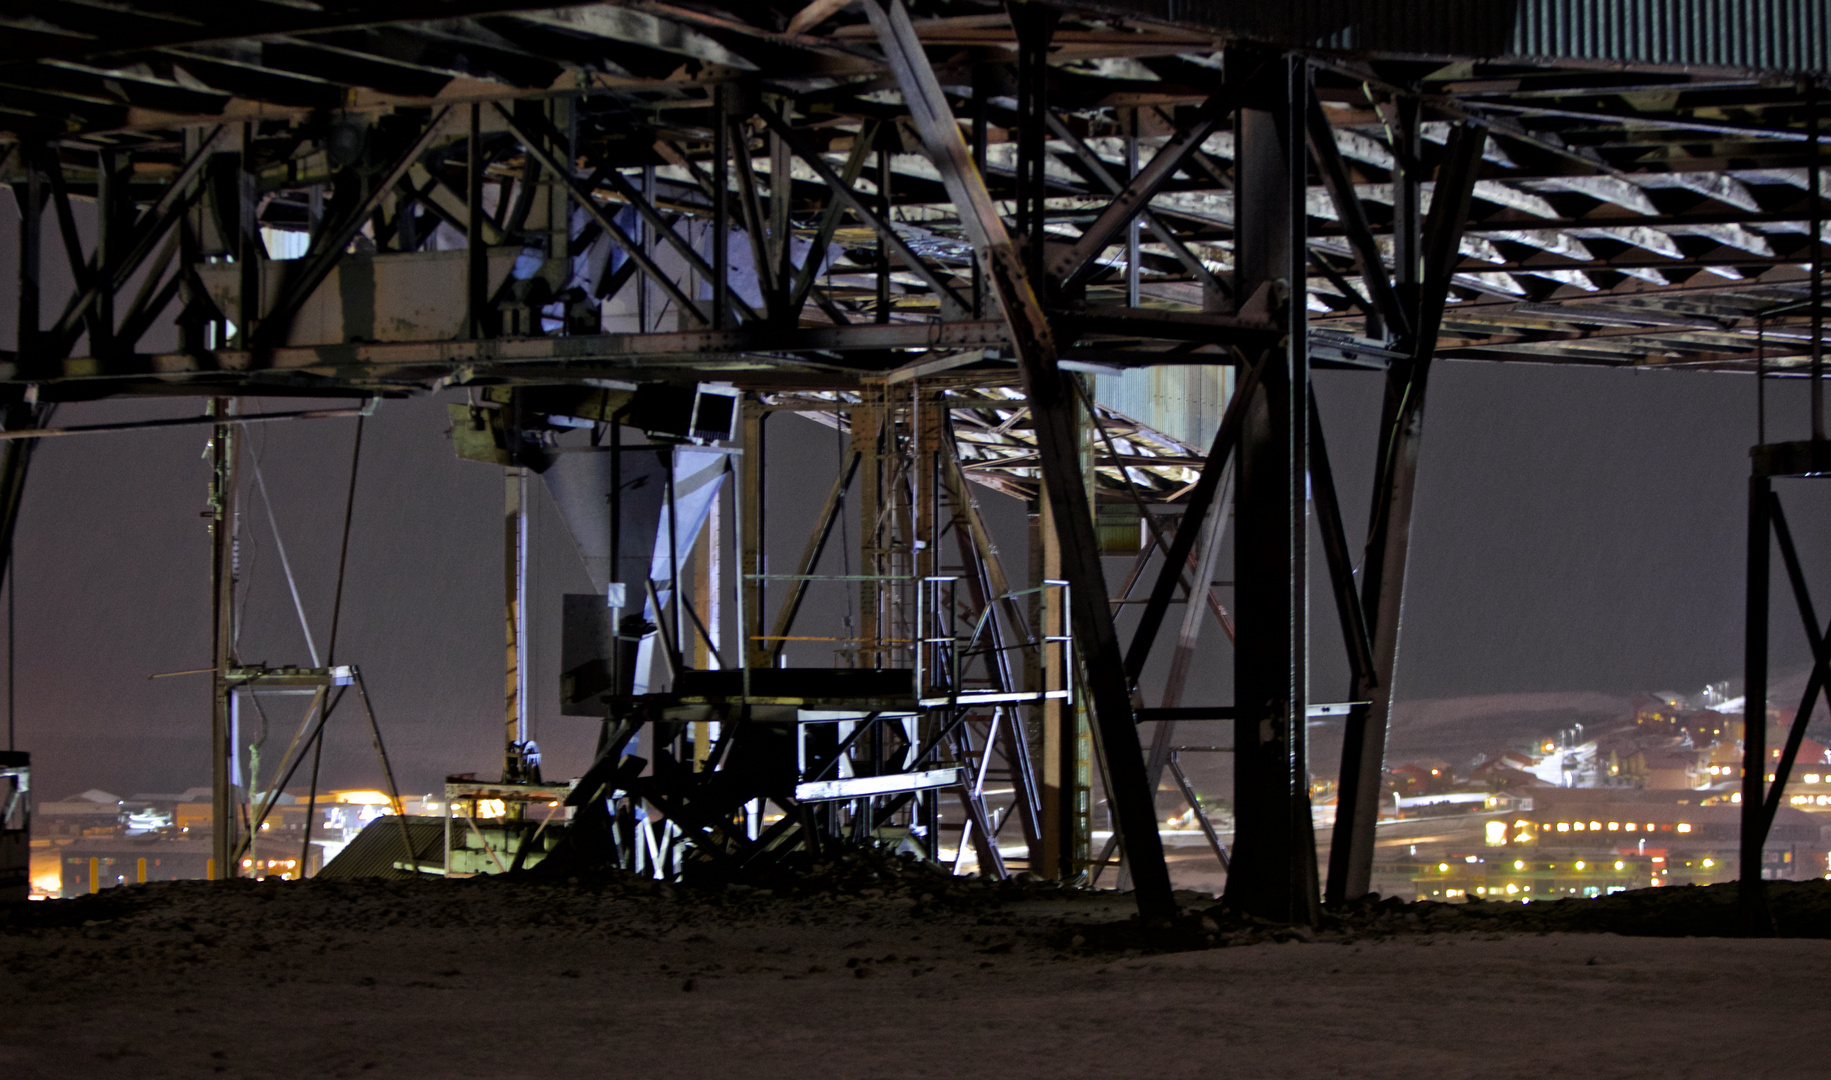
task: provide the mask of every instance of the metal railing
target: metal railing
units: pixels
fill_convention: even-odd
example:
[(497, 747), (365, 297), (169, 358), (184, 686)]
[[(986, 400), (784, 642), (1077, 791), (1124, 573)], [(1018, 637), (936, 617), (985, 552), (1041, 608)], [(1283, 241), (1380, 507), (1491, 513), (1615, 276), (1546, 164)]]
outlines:
[[(1046, 580), (1036, 587), (989, 597), (962, 633), (958, 592), (961, 576), (933, 576), (923, 579), (917, 593), (916, 703), (925, 707), (968, 707), (991, 704), (1039, 703), (1045, 700), (1073, 701), (1072, 640), (1066, 629), (1069, 583), (1064, 580)], [(1062, 614), (1063, 634), (1035, 633), (1022, 640), (1007, 642), (1004, 636), (1020, 632), (1012, 626), (995, 633), (995, 614), (1000, 606), (1055, 590), (1054, 605)], [(1033, 653), (1036, 682), (1032, 689), (999, 688), (969, 689), (963, 680), (975, 660), (984, 659), (988, 673), (998, 670), (998, 653)], [(1050, 663), (1052, 651), (1059, 655), (1061, 688), (1048, 690), (1056, 667)]]

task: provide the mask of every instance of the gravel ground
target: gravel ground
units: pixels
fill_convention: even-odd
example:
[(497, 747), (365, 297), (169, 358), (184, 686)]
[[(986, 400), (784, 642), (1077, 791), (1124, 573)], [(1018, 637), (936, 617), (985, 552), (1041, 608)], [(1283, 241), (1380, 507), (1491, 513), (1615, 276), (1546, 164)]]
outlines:
[(766, 889), (678, 890), (627, 879), (168, 883), (119, 889), (95, 897), (22, 906), (0, 920), (0, 1077), (797, 1077), (1489, 1077), (1823, 1077), (1831, 1071), (1820, 982), (1831, 961), (1831, 940), (1626, 936), (1504, 927), (1551, 910), (1443, 911), (1441, 905), (1367, 907), (1314, 933), (1261, 926), (1192, 903), (1174, 950), (1143, 948), (1125, 898), (957, 882), (894, 866), (833, 876), (793, 897)]

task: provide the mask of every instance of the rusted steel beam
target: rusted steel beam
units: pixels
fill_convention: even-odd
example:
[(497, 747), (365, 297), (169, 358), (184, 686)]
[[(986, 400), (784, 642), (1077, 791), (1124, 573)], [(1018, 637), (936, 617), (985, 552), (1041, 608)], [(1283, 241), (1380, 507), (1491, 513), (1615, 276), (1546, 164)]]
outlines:
[(1125, 676), (1077, 446), (1076, 400), (1057, 364), (1054, 337), (1031, 281), (998, 214), (901, 0), (867, 0), (866, 10), (899, 83), (927, 153), (940, 172), (1012, 329), (1013, 345), (1035, 425), (1044, 486), (1065, 541), (1061, 548), (1066, 578), (1072, 582), (1071, 615), (1090, 694), (1115, 817), (1133, 872), (1141, 917), (1168, 919), (1176, 910), (1133, 714), (1130, 683)]

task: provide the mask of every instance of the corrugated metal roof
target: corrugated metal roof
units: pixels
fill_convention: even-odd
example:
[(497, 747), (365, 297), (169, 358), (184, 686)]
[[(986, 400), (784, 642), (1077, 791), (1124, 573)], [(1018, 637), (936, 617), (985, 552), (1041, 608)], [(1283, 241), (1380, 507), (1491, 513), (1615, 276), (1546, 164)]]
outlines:
[[(396, 862), (407, 861), (403, 854), (399, 829), (394, 816), (384, 816), (372, 822), (315, 876), (328, 879), (383, 878), (409, 878), (414, 876), (410, 871), (396, 867)], [(411, 816), (405, 819), (415, 858), (425, 867), (443, 867), (444, 821), (439, 817)]]
[(1094, 5), (1294, 45), (1481, 58), (1579, 59), (1665, 65), (1697, 65), (1788, 72), (1831, 72), (1831, 3), (1826, 0), (1433, 0), (1292, 0), (1272, 5), (1253, 0), (1101, 0)]

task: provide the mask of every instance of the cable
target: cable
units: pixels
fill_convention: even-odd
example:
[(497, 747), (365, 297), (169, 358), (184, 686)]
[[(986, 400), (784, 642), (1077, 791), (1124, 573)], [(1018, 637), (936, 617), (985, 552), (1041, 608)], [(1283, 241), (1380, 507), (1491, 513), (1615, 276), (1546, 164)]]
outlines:
[[(325, 657), (325, 668), (332, 669), (340, 624), (340, 615), (346, 574), (348, 547), (359, 468), (362, 439), (366, 417), (359, 416), (354, 440), (345, 516), (341, 540), (339, 566), (335, 589), (332, 622)], [(300, 862), (300, 878), (304, 877), (308, 863), (307, 859), (315, 815), (316, 793), (320, 772), (324, 728), (330, 712), (326, 708), (313, 735), (313, 761)]]

